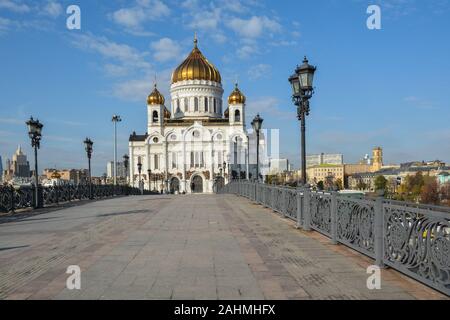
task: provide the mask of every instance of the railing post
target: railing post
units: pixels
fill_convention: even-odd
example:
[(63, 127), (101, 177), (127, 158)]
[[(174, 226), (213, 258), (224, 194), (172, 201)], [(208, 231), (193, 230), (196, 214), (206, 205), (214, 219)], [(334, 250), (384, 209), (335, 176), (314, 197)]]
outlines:
[(297, 209), (297, 213), (296, 211), (297, 217), (297, 222), (296, 227), (298, 230), (301, 226), (301, 218), (302, 204), (301, 193), (299, 189), (297, 189), (296, 191)]
[[(11, 203), (10, 207), (11, 209), (10, 211), (14, 212), (15, 208), (15, 190), (13, 186), (11, 185), (10, 189), (11, 193)], [(34, 196), (32, 196), (32, 200), (34, 204), (35, 203), (34, 200)], [(35, 195), (34, 188), (33, 190), (33, 195)]]
[(309, 188), (305, 188), (304, 191), (304, 199), (303, 208), (304, 222), (303, 229), (306, 231), (310, 231), (311, 229), (310, 223), (311, 219), (311, 211), (310, 204), (311, 190), (310, 192)]
[(331, 240), (333, 244), (337, 244), (337, 197), (337, 193), (335, 192), (331, 192), (331, 204), (330, 208), (331, 218)]
[(384, 221), (383, 216), (384, 218), (383, 205), (383, 198), (380, 197), (376, 199), (374, 210), (374, 216), (375, 214), (374, 221), (374, 244), (376, 265), (381, 268), (384, 268), (384, 264), (383, 260), (384, 254), (384, 246), (383, 231), (384, 227), (383, 225)]
[(284, 217), (286, 217), (288, 216), (287, 209), (288, 196), (288, 192), (286, 188), (282, 187), (283, 196), (282, 209), (282, 213)]

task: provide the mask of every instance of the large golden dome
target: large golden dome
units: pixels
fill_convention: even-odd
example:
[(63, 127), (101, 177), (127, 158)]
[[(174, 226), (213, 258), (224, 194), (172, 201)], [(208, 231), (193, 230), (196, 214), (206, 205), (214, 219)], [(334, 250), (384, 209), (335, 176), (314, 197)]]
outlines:
[(237, 82), (235, 85), (235, 89), (232, 92), (228, 98), (228, 103), (231, 104), (244, 104), (246, 100), (246, 98), (239, 89), (238, 86)]
[(176, 68), (172, 74), (172, 83), (185, 80), (207, 80), (216, 82), (221, 83), (221, 77), (219, 72), (214, 65), (210, 63), (197, 47), (197, 37), (194, 40), (194, 47), (186, 59)]
[(154, 89), (148, 97), (147, 100), (147, 104), (152, 105), (164, 105), (165, 101), (165, 99), (163, 95), (158, 91), (156, 87), (156, 83), (155, 82)]

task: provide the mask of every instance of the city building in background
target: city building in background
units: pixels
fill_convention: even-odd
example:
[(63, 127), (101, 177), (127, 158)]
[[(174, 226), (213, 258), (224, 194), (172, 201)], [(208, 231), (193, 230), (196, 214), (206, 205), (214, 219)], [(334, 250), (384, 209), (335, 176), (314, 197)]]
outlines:
[(443, 185), (450, 182), (450, 166), (447, 166), (443, 161), (431, 161), (427, 162), (421, 161), (423, 162), (411, 162), (400, 164), (400, 166), (394, 167), (387, 167), (374, 172), (366, 172), (356, 173), (348, 177), (348, 188), (356, 190), (362, 190), (368, 192), (375, 192), (375, 179), (379, 176), (383, 176), (388, 181), (388, 185), (391, 186), (393, 191), (399, 186), (404, 183), (406, 177), (416, 175), (419, 171), (423, 176), (434, 177), (438, 183)]
[(87, 182), (88, 176), (88, 169), (62, 169), (60, 170), (52, 168), (47, 168), (43, 170), (43, 175), (41, 179), (43, 183), (52, 185), (57, 184), (57, 185), (64, 184), (82, 184)]
[[(127, 176), (127, 170), (126, 170), (124, 162), (117, 162), (117, 178), (126, 178)], [(114, 161), (109, 161), (108, 163), (107, 161), (106, 172), (107, 178), (113, 178), (114, 174)]]
[(307, 168), (307, 180), (310, 185), (316, 186), (320, 183), (326, 188), (330, 188), (333, 186), (338, 184), (341, 189), (343, 184), (344, 178), (344, 164), (322, 164), (320, 165), (311, 166)]
[(16, 151), (12, 157), (12, 160), (7, 159), (6, 164), (6, 168), (4, 171), (3, 177), (5, 181), (10, 181), (14, 180), (18, 182), (29, 183), (31, 175), (30, 169), (30, 165), (27, 159), (27, 157), (23, 152), (20, 145), (19, 145)]
[(270, 159), (269, 162), (269, 174), (276, 174), (291, 171), (291, 165), (288, 159)]
[(3, 181), (3, 161), (1, 155), (0, 156), (0, 183), (4, 182)]
[(322, 153), (320, 154), (315, 154), (307, 155), (306, 158), (306, 167), (316, 166), (321, 165), (327, 164), (338, 165), (342, 165), (343, 163), (343, 154), (328, 154)]

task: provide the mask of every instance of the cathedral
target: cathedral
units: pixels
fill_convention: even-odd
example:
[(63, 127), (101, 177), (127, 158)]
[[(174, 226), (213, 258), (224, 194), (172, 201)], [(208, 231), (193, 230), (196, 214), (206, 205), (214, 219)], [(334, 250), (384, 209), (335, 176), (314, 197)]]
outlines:
[[(129, 138), (130, 184), (150, 190), (178, 193), (211, 193), (232, 178), (249, 178), (249, 138), (245, 124), (245, 106), (246, 98), (237, 85), (228, 97), (225, 107), (222, 98), (224, 92), (220, 73), (216, 67), (208, 61), (199, 49), (195, 38), (193, 48), (189, 55), (172, 73), (169, 102), (159, 91), (156, 84), (147, 99), (147, 132), (143, 134), (132, 133)], [(250, 139), (255, 140), (254, 135), (250, 135)]]

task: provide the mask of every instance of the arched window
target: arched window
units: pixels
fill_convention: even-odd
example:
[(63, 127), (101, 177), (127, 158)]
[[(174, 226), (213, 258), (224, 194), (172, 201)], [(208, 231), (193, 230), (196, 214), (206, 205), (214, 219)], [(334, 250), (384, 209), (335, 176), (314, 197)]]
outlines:
[(235, 113), (234, 118), (235, 122), (240, 122), (240, 112), (239, 110), (235, 110)]
[(208, 110), (208, 98), (206, 97), (204, 99), (205, 109), (206, 113)]
[(199, 101), (197, 97), (195, 97), (194, 100), (194, 110), (197, 111), (198, 111), (199, 107)]
[(184, 108), (185, 112), (189, 111), (189, 102), (188, 98), (184, 98)]
[(155, 110), (152, 115), (153, 121), (154, 123), (158, 122), (158, 112)]
[(180, 107), (180, 100), (178, 99), (176, 99), (176, 104), (177, 110), (181, 110)]
[(217, 113), (217, 103), (215, 98), (213, 98), (213, 103), (214, 113)]

